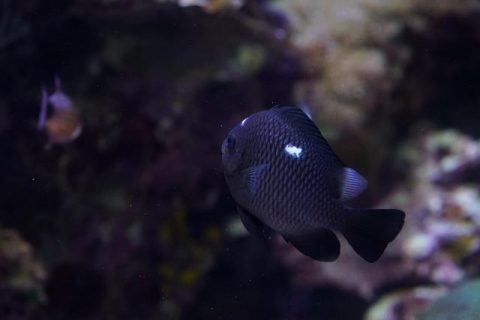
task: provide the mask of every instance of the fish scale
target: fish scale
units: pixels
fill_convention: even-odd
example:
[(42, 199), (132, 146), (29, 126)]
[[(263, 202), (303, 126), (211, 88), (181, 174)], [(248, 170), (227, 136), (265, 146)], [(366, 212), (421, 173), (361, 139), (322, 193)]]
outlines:
[(222, 158), (227, 184), (238, 207), (239, 214), (247, 230), (259, 238), (263, 237), (263, 231), (266, 226), (281, 234), (301, 252), (317, 260), (324, 261), (333, 261), (339, 256), (340, 244), (333, 230), (340, 231), (357, 253), (369, 262), (374, 262), (380, 257), (389, 242), (395, 238), (403, 226), (405, 213), (396, 209), (353, 209), (345, 205), (342, 201), (355, 197), (366, 188), (366, 180), (354, 170), (346, 166), (336, 155), (313, 122), (300, 109), (286, 107), (272, 109), (256, 113), (248, 117), (230, 131), (222, 146)]
[[(316, 191), (322, 191), (326, 188), (319, 188), (314, 192), (302, 192), (304, 186), (312, 186), (319, 182), (320, 186), (324, 184), (319, 177), (321, 177), (325, 166), (317, 161), (309, 161), (313, 154), (317, 151), (313, 145), (300, 137), (294, 137), (295, 133), (289, 134), (288, 127), (273, 119), (265, 124), (260, 117), (255, 119), (249, 119), (246, 124), (254, 132), (259, 132), (260, 123), (270, 132), (278, 132), (263, 137), (256, 135), (252, 135), (253, 148), (246, 154), (245, 165), (250, 166), (259, 165), (263, 163), (269, 163), (268, 171), (274, 171), (278, 174), (268, 175), (264, 186), (260, 185), (259, 189), (262, 190), (254, 200), (250, 207), (252, 211), (264, 213), (259, 218), (274, 229), (282, 233), (294, 233), (299, 230), (315, 229), (322, 226), (332, 227), (334, 223), (341, 220), (327, 216), (325, 220), (322, 215), (313, 215), (309, 212), (319, 212), (322, 204), (322, 199), (327, 195), (323, 192)], [(304, 158), (295, 159), (285, 153), (284, 148), (289, 144), (304, 146)], [(279, 194), (275, 184), (278, 177), (288, 177), (286, 183), (290, 188), (280, 189), (286, 191)], [(295, 209), (291, 207), (300, 208), (298, 215), (306, 215), (306, 220), (289, 213)], [(274, 149), (273, 153), (263, 153), (264, 157), (258, 157), (257, 150), (263, 150)], [(339, 205), (335, 208), (339, 215), (343, 212), (343, 208)], [(260, 140), (260, 149), (255, 149), (256, 140)], [(334, 208), (329, 208), (326, 212), (335, 212)], [(291, 173), (299, 171), (300, 175), (292, 175)], [(279, 198), (283, 200), (290, 199), (286, 202), (282, 201), (278, 202)], [(276, 200), (276, 201), (265, 201), (265, 199)], [(328, 204), (334, 206), (333, 202)]]

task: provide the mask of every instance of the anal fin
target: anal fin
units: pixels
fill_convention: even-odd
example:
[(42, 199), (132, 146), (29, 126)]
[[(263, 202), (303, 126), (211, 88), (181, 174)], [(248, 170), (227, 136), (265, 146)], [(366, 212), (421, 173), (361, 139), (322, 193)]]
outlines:
[(237, 206), (237, 210), (240, 216), (242, 222), (247, 231), (251, 234), (257, 239), (261, 240), (264, 239), (264, 225), (262, 221), (261, 221), (246, 210), (242, 208), (239, 206)]
[(315, 260), (328, 262), (336, 260), (338, 258), (340, 251), (340, 243), (334, 232), (328, 229), (322, 228), (311, 234), (298, 236), (284, 235), (284, 239), (291, 243), (295, 248), (303, 254)]

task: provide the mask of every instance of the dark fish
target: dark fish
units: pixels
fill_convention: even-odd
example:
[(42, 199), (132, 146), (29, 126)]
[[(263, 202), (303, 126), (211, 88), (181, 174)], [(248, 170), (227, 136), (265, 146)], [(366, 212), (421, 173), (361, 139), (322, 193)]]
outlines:
[(222, 146), (222, 158), (227, 184), (237, 204), (238, 212), (247, 230), (257, 238), (263, 238), (265, 230), (271, 229), (279, 233), (299, 251), (315, 260), (324, 261), (334, 261), (340, 254), (340, 243), (333, 230), (339, 230), (358, 254), (368, 262), (374, 262), (380, 258), (389, 242), (393, 241), (403, 227), (405, 213), (396, 209), (352, 209), (342, 202), (355, 197), (366, 188), (367, 181), (354, 170), (348, 167), (338, 158), (316, 126), (301, 109), (289, 107), (271, 109), (256, 113), (248, 117), (230, 131)]

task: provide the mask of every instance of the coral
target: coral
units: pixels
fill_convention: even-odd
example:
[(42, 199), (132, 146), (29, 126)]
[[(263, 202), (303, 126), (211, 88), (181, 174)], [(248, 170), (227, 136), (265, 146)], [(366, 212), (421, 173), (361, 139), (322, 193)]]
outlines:
[(417, 319), (418, 314), (425, 310), (432, 301), (442, 296), (446, 293), (446, 289), (441, 287), (416, 287), (416, 288), (404, 290), (400, 290), (393, 293), (387, 294), (373, 304), (365, 315), (365, 320), (385, 320), (408, 319)]
[[(382, 205), (399, 205), (409, 213), (404, 230), (400, 236), (397, 249), (404, 261), (411, 261), (407, 266), (401, 264), (397, 266), (398, 270), (407, 268), (412, 272), (410, 280), (420, 283), (427, 282), (449, 287), (457, 284), (465, 278), (478, 274), (478, 253), (480, 249), (480, 225), (478, 217), (480, 212), (480, 197), (478, 181), (474, 178), (480, 171), (478, 156), (480, 149), (480, 142), (453, 130), (437, 131), (423, 128), (414, 132), (413, 137), (405, 142), (398, 152), (398, 163), (408, 175), (406, 182), (385, 199)], [(387, 299), (392, 319), (405, 319), (394, 305), (403, 304), (402, 310), (408, 314), (417, 314), (421, 311), (411, 299), (413, 293), (422, 288), (415, 288), (405, 294), (399, 291), (381, 299)], [(428, 313), (432, 319), (437, 319), (436, 310)], [(431, 302), (430, 298), (421, 303), (423, 309)], [(381, 308), (380, 303), (371, 309)], [(439, 299), (444, 302), (450, 298)]]
[[(302, 0), (294, 3), (289, 1), (279, 1), (278, 6), (287, 12), (292, 22), (291, 33), (292, 41), (305, 52), (306, 67), (318, 71), (318, 77), (299, 84), (297, 90), (299, 102), (305, 102), (313, 109), (315, 118), (321, 120), (322, 126), (336, 127), (349, 131), (358, 132), (368, 123), (368, 119), (382, 106), (382, 101), (391, 94), (395, 83), (401, 79), (403, 69), (408, 61), (408, 53), (400, 44), (396, 44), (393, 40), (400, 30), (398, 22), (386, 22), (382, 24), (375, 20), (360, 2), (347, 0), (334, 2)], [(387, 53), (395, 47), (397, 57), (392, 57)]]
[(478, 191), (478, 185), (468, 181), (468, 177), (479, 170), (480, 143), (458, 132), (450, 130), (442, 131), (426, 131), (422, 130), (400, 148), (398, 160), (402, 167), (408, 168), (409, 179), (405, 186), (399, 188), (386, 198), (384, 204), (402, 206), (410, 215), (400, 240), (402, 253), (416, 264), (415, 276), (420, 279), (442, 284), (455, 284), (467, 274), (478, 272), (473, 258), (480, 248), (480, 240), (479, 236), (480, 226), (478, 217), (480, 206), (480, 195)]
[(374, 303), (367, 312), (365, 316), (365, 320), (384, 320), (407, 319), (419, 319), (423, 320), (436, 319), (450, 319), (454, 318), (463, 319), (476, 319), (478, 316), (478, 297), (479, 284), (478, 280), (469, 280), (455, 288), (450, 292), (444, 287), (424, 287), (420, 286), (412, 289), (400, 290), (386, 295)]
[[(464, 119), (464, 115), (476, 109), (468, 106), (478, 104), (478, 93), (458, 89), (477, 84), (478, 62), (478, 5), (475, 1), (388, 1), (321, 1), (302, 0), (298, 1), (275, 1), (274, 6), (286, 12), (291, 23), (288, 33), (292, 41), (306, 57), (302, 64), (311, 74), (310, 78), (296, 83), (295, 94), (296, 104), (309, 106), (320, 128), (341, 156), (347, 154), (346, 161), (371, 180), (368, 197), (379, 207), (400, 207), (407, 213), (406, 225), (398, 238), (377, 263), (364, 268), (350, 253), (348, 248), (343, 251), (337, 263), (325, 265), (300, 257), (283, 241), (275, 241), (277, 259), (292, 272), (291, 280), (294, 287), (334, 286), (366, 298), (374, 298), (384, 287), (399, 283), (431, 283), (441, 286), (451, 286), (479, 271), (476, 265), (480, 242), (478, 225), (479, 199), (478, 187), (479, 157), (479, 143), (470, 137), (453, 130), (433, 131), (432, 127), (464, 126), (469, 134), (478, 135), (478, 127)], [(460, 42), (469, 44), (461, 58), (454, 53)], [(429, 122), (418, 122), (420, 116), (428, 116)], [(405, 302), (405, 313), (409, 314), (410, 302)]]
[(292, 285), (301, 287), (320, 286), (334, 286), (357, 294), (365, 298), (375, 297), (377, 292), (385, 286), (401, 282), (432, 283), (445, 286), (455, 285), (467, 276), (479, 273), (476, 257), (480, 248), (480, 225), (479, 221), (480, 201), (479, 184), (469, 182), (468, 178), (480, 172), (478, 157), (480, 150), (480, 142), (473, 140), (462, 134), (452, 130), (440, 131), (427, 130), (423, 128), (398, 149), (398, 166), (404, 170), (407, 177), (404, 183), (396, 188), (379, 203), (379, 207), (399, 207), (407, 212), (406, 224), (398, 237), (386, 251), (384, 256), (376, 264), (369, 264), (358, 260), (348, 246), (344, 246), (338, 262), (326, 264), (313, 261), (300, 255), (281, 239), (275, 241), (277, 260), (292, 272)]
[(5, 229), (0, 229), (0, 317), (3, 319), (34, 319), (40, 306), (44, 304), (47, 300), (44, 288), (44, 284), (46, 280), (46, 272), (42, 264), (35, 259), (31, 245), (24, 240), (16, 231)]
[[(290, 34), (293, 43), (305, 53), (305, 63), (308, 68), (316, 71), (318, 76), (309, 81), (297, 85), (297, 102), (306, 103), (314, 110), (315, 117), (325, 125), (340, 127), (344, 130), (357, 132), (365, 129), (371, 119), (378, 119), (378, 112), (387, 121), (392, 121), (395, 114), (391, 104), (391, 96), (396, 94), (396, 90), (405, 81), (408, 70), (416, 56), (416, 40), (405, 36), (410, 31), (418, 37), (443, 37), (435, 33), (442, 18), (457, 14), (464, 18), (467, 24), (480, 7), (475, 1), (388, 1), (364, 0), (360, 1), (346, 0), (333, 2), (326, 0), (302, 0), (294, 2), (286, 1), (276, 1), (274, 5), (287, 13), (291, 21)], [(413, 106), (392, 104), (397, 108), (410, 108)]]
[[(345, 243), (342, 246), (342, 251), (340, 257), (336, 261), (327, 264), (315, 261), (303, 256), (281, 238), (277, 238), (275, 242), (275, 256), (277, 261), (291, 272), (291, 282), (293, 287), (334, 287), (349, 292), (353, 293), (365, 299), (369, 299), (373, 298), (378, 290), (387, 284), (400, 282), (411, 275), (413, 271), (413, 266), (406, 260), (394, 248), (395, 242), (384, 254), (381, 259), (374, 264), (370, 264), (359, 259), (353, 250)], [(343, 238), (341, 242), (345, 242)]]
[(455, 319), (472, 320), (477, 319), (480, 311), (480, 295), (478, 294), (480, 289), (480, 282), (477, 278), (463, 283), (444, 296), (439, 298), (432, 303), (425, 312), (421, 313), (418, 318), (420, 320), (438, 320)]
[(230, 9), (237, 10), (245, 4), (245, 0), (178, 0), (177, 2), (179, 6), (183, 7), (194, 6), (198, 6), (203, 8), (205, 12), (209, 13), (213, 13), (224, 10)]
[[(378, 172), (401, 137), (399, 133), (416, 121), (420, 115), (429, 112), (428, 117), (450, 124), (462, 115), (451, 111), (457, 107), (468, 112), (477, 112), (467, 105), (478, 105), (477, 95), (467, 89), (476, 85), (480, 68), (478, 61), (478, 4), (474, 1), (387, 1), (356, 1), (301, 0), (297, 1), (275, 1), (273, 5), (286, 13), (291, 23), (288, 32), (291, 40), (304, 55), (302, 64), (312, 76), (295, 84), (295, 103), (308, 105), (317, 123), (339, 154), (350, 163), (357, 164), (357, 169), (369, 179), (371, 192), (377, 192), (381, 183)], [(455, 122), (465, 124), (468, 120), (463, 119)], [(468, 124), (474, 132), (473, 122)]]
[[(477, 233), (480, 226), (478, 216), (480, 200), (476, 183), (469, 179), (476, 175), (480, 166), (480, 143), (454, 130), (434, 131), (421, 129), (398, 150), (398, 165), (408, 172), (409, 178), (406, 186), (394, 192), (387, 198), (386, 203), (401, 203), (405, 208), (410, 209), (413, 213), (409, 223), (412, 228), (409, 235), (406, 239), (404, 250), (410, 255), (419, 259), (429, 257), (437, 250), (444, 250), (453, 258), (458, 261), (474, 253), (478, 247)], [(423, 246), (426, 250), (421, 253), (417, 246)]]
[(452, 0), (432, 1), (410, 0), (404, 1), (400, 0), (390, 1), (388, 3), (378, 0), (362, 0), (361, 3), (371, 10), (380, 14), (391, 13), (396, 15), (409, 14), (415, 11), (427, 13), (431, 15), (436, 15), (450, 13), (464, 14), (480, 9), (480, 5), (476, 1), (462, 0), (458, 1)]
[[(178, 1), (92, 1), (30, 2), (28, 6), (15, 8), (31, 29), (29, 34), (3, 47), (2, 38), (13, 23), (10, 19), (0, 21), (0, 68), (3, 76), (0, 93), (0, 140), (3, 152), (0, 161), (2, 204), (1, 224), (27, 235), (35, 246), (35, 252), (46, 260), (45, 268), (49, 276), (45, 281), (49, 298), (44, 309), (47, 318), (58, 319), (74, 313), (77, 318), (121, 318), (164, 319), (180, 317), (187, 305), (194, 302), (223, 242), (222, 229), (224, 221), (234, 212), (225, 194), (219, 149), (225, 132), (248, 113), (266, 106), (262, 86), (280, 84), (280, 92), (287, 97), (296, 75), (296, 56), (285, 54), (282, 33), (282, 17), (258, 4), (248, 4), (241, 1), (210, 1), (203, 7), (177, 5)], [(38, 132), (35, 128), (42, 83), (49, 87), (54, 74), (58, 74), (81, 117), (83, 132), (77, 139), (54, 145), (48, 150), (42, 149), (45, 132)], [(46, 109), (39, 122), (51, 119), (56, 113)], [(284, 77), (286, 81), (270, 81), (273, 73)]]

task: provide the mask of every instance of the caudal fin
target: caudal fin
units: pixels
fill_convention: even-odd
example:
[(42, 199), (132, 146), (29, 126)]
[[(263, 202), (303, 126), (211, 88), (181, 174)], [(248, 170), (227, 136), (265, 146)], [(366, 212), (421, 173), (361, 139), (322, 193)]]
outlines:
[(345, 226), (341, 231), (351, 246), (362, 258), (371, 263), (376, 261), (380, 258), (389, 242), (393, 241), (402, 229), (404, 222), (405, 214), (403, 211), (395, 209), (354, 209), (346, 214)]

